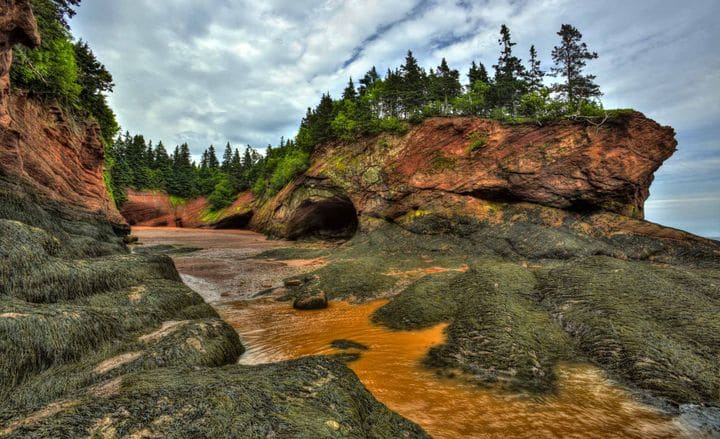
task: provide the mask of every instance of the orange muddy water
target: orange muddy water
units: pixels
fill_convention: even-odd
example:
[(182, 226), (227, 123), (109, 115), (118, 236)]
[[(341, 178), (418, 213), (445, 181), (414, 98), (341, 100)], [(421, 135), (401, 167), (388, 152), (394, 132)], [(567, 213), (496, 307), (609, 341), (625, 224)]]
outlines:
[[(674, 420), (635, 400), (629, 392), (611, 382), (601, 370), (588, 364), (564, 364), (558, 367), (559, 383), (557, 394), (540, 397), (483, 389), (458, 379), (442, 378), (422, 366), (421, 361), (430, 347), (443, 342), (445, 324), (419, 331), (394, 331), (371, 323), (371, 314), (387, 301), (381, 300), (363, 304), (333, 302), (328, 309), (315, 311), (297, 311), (287, 302), (277, 302), (270, 298), (214, 303), (220, 315), (237, 330), (247, 350), (240, 359), (241, 364), (258, 364), (286, 360), (308, 355), (324, 355), (345, 352), (358, 353), (360, 358), (348, 364), (374, 396), (393, 410), (417, 423), (435, 438), (558, 438), (664, 438), (688, 436)], [(206, 234), (213, 258), (218, 258), (218, 247), (239, 248), (244, 240), (251, 242), (256, 252), (261, 250), (262, 237), (244, 234), (227, 234), (218, 239), (211, 230), (186, 233), (192, 244), (184, 242), (183, 235), (144, 229), (135, 232), (144, 241), (146, 236), (150, 242), (182, 244), (204, 247), (201, 237)], [(181, 255), (180, 271), (192, 270), (194, 278), (202, 277), (204, 281), (193, 286), (212, 285), (213, 291), (222, 291), (226, 276), (213, 276), (213, 270), (204, 278), (201, 271), (192, 269), (194, 257), (201, 264), (207, 264), (207, 256), (200, 252)], [(365, 345), (368, 350), (350, 349), (345, 351), (333, 348), (331, 342), (338, 339), (351, 340)], [(256, 261), (264, 269), (275, 267), (264, 261)], [(277, 281), (270, 273), (266, 273), (269, 283)], [(303, 263), (296, 261), (288, 266), (305, 267)], [(249, 260), (243, 258), (243, 269), (248, 269)], [(279, 246), (276, 242), (266, 242), (269, 248)]]

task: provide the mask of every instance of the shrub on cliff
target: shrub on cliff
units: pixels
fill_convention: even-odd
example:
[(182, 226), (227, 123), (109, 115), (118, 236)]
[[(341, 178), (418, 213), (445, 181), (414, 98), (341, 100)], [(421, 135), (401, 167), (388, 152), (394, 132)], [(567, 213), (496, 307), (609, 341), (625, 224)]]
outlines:
[(73, 7), (79, 5), (80, 0), (30, 0), (42, 39), (41, 47), (33, 50), (18, 45), (14, 49), (15, 60), (11, 72), (11, 82), (14, 87), (22, 89), (37, 97), (57, 101), (67, 109), (81, 117), (91, 117), (99, 123), (105, 141), (109, 145), (119, 129), (114, 113), (108, 104), (104, 93), (112, 91), (113, 81), (111, 74), (107, 70), (97, 59), (87, 44), (81, 41), (74, 42), (67, 23), (67, 18), (74, 15)]
[(222, 209), (230, 205), (234, 202), (236, 193), (235, 188), (229, 178), (223, 176), (219, 182), (215, 186), (213, 192), (209, 195), (208, 200), (210, 206), (212, 210), (217, 210)]

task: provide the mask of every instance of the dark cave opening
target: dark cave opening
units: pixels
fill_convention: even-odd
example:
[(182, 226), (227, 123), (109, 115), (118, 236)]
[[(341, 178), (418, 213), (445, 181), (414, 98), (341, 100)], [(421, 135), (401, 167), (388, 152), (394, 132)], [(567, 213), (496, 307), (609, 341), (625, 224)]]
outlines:
[(297, 209), (289, 223), (287, 234), (289, 239), (309, 238), (332, 239), (348, 239), (355, 235), (358, 228), (358, 217), (356, 209), (350, 199), (344, 196), (338, 195), (318, 201), (305, 200)]
[(241, 214), (235, 214), (228, 217), (222, 219), (212, 224), (212, 228), (217, 229), (247, 229), (248, 226), (253, 216), (253, 212), (248, 212)]

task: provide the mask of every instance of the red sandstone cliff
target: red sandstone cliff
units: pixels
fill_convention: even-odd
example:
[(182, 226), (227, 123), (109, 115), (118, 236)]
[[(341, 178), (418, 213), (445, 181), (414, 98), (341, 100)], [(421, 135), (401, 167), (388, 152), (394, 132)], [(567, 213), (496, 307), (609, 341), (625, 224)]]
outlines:
[(511, 125), (481, 118), (436, 118), (427, 120), (402, 137), (386, 134), (348, 144), (329, 145), (313, 156), (313, 163), (305, 175), (286, 188), (273, 199), (258, 208), (251, 224), (254, 228), (282, 236), (300, 236), (310, 228), (334, 228), (353, 227), (349, 218), (355, 210), (360, 218), (377, 218), (395, 220), (407, 214), (444, 211), (448, 215), (484, 216), (484, 211), (493, 202), (526, 203), (582, 213), (607, 212), (638, 220), (643, 218), (643, 208), (654, 173), (675, 150), (676, 144), (672, 128), (661, 126), (636, 111), (612, 118), (599, 127), (580, 121), (563, 120), (542, 126), (532, 124)]
[(0, 177), (18, 190), (35, 194), (40, 201), (62, 207), (67, 214), (79, 216), (100, 214), (113, 224), (122, 226), (125, 222), (110, 199), (103, 180), (104, 158), (104, 149), (98, 125), (87, 121), (77, 121), (56, 106), (40, 103), (21, 94), (10, 92), (9, 73), (12, 60), (12, 45), (20, 43), (33, 47), (39, 44), (40, 39), (28, 2), (24, 0), (0, 0)]
[(252, 208), (254, 199), (252, 193), (248, 192), (239, 195), (233, 204), (217, 212), (211, 212), (206, 197), (201, 197), (190, 200), (174, 200), (166, 194), (156, 191), (137, 191), (130, 189), (127, 193), (127, 200), (121, 208), (121, 213), (130, 225), (157, 227), (175, 227), (198, 228), (206, 227), (219, 228), (246, 228), (252, 215)]

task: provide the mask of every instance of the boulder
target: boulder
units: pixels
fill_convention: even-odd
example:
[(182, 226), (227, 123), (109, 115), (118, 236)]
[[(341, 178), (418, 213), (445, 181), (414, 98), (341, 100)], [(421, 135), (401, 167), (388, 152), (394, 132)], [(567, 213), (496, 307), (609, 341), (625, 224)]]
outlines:
[(328, 301), (325, 292), (319, 292), (319, 293), (308, 296), (296, 298), (293, 303), (293, 308), (301, 310), (310, 310), (323, 309), (328, 307)]

